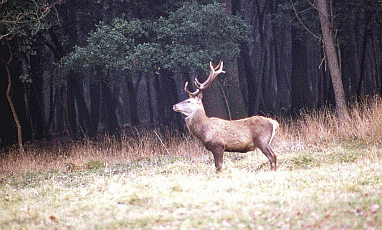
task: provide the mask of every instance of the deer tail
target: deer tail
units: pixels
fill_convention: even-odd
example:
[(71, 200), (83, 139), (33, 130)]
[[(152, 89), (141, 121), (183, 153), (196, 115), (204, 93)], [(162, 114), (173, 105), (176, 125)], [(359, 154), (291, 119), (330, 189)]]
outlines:
[(270, 119), (271, 122), (273, 127), (271, 137), (268, 144), (270, 145), (275, 135), (275, 133), (277, 129), (279, 126), (279, 124), (276, 120)]

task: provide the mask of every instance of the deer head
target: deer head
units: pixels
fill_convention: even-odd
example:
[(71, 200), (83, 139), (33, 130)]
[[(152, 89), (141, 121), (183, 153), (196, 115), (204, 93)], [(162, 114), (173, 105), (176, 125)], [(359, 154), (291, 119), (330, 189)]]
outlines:
[(174, 111), (182, 113), (188, 117), (197, 112), (203, 112), (204, 114), (204, 108), (201, 100), (202, 98), (202, 92), (210, 86), (213, 81), (216, 77), (218, 75), (221, 73), (225, 73), (225, 71), (223, 71), (223, 63), (221, 60), (218, 65), (214, 68), (211, 62), (210, 63), (210, 72), (208, 78), (202, 83), (200, 83), (195, 77), (195, 84), (197, 88), (195, 92), (190, 92), (188, 89), (188, 82), (185, 83), (184, 91), (188, 94), (189, 98), (173, 106)]

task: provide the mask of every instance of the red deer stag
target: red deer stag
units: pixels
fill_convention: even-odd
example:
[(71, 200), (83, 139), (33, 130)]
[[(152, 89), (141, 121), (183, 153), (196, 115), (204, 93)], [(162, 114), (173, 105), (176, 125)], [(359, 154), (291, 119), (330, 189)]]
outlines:
[(220, 172), (222, 168), (223, 158), (224, 151), (229, 152), (240, 152), (244, 153), (259, 148), (262, 152), (270, 161), (271, 170), (276, 170), (276, 156), (270, 146), (272, 140), (279, 125), (277, 121), (272, 119), (260, 116), (254, 116), (238, 120), (227, 120), (211, 117), (207, 117), (202, 102), (202, 91), (209, 87), (218, 74), (224, 73), (222, 61), (214, 68), (210, 62), (210, 74), (206, 81), (202, 84), (195, 78), (195, 84), (198, 89), (192, 93), (187, 89), (188, 82), (185, 83), (184, 91), (189, 95), (189, 98), (173, 106), (174, 111), (180, 112), (186, 116), (185, 121), (187, 126), (191, 133), (199, 139), (207, 149), (213, 153), (215, 163), (216, 171)]

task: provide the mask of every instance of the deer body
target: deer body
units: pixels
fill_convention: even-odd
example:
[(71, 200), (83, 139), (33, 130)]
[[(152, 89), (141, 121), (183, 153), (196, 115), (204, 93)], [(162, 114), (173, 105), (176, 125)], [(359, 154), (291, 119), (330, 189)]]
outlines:
[[(184, 89), (189, 93), (190, 98), (179, 103), (173, 106), (174, 111), (180, 112), (186, 115), (185, 121), (188, 128), (193, 135), (199, 139), (208, 150), (212, 152), (214, 157), (216, 170), (221, 172), (224, 151), (229, 152), (240, 152), (244, 153), (259, 148), (269, 160), (271, 165), (271, 170), (276, 170), (276, 156), (270, 146), (276, 130), (278, 126), (278, 122), (272, 119), (260, 116), (254, 116), (247, 118), (232, 121), (211, 117), (207, 117), (202, 102), (202, 95), (200, 91), (191, 94), (187, 89), (187, 82)], [(218, 74), (222, 72), (222, 63), (214, 69), (211, 65), (211, 70), (210, 77), (202, 84), (196, 81), (196, 84), (199, 89), (205, 89)]]

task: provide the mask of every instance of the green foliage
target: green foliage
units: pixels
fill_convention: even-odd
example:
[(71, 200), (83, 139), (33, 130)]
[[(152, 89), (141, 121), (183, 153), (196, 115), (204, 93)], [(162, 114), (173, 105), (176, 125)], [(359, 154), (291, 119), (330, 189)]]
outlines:
[(96, 30), (88, 35), (87, 41), (88, 45), (84, 47), (75, 46), (74, 51), (62, 58), (56, 69), (55, 74), (58, 77), (64, 79), (70, 70), (74, 70), (87, 76), (91, 75), (93, 68), (97, 65), (102, 67), (106, 71), (110, 71), (123, 70), (127, 68), (131, 68), (130, 57), (135, 40), (125, 34), (128, 34), (138, 38), (145, 32), (142, 29), (139, 21), (132, 21), (128, 22), (121, 19), (115, 19), (111, 25), (107, 25), (102, 22), (96, 26)]
[[(36, 55), (34, 48), (34, 46), (39, 40), (40, 32), (49, 28), (58, 23), (58, 19), (54, 9), (55, 5), (61, 1), (59, 0), (52, 1), (44, 0), (4, 0), (0, 2), (0, 41), (3, 42), (6, 40), (11, 41), (12, 51), (12, 55), (26, 59), (31, 55)], [(30, 67), (28, 62), (24, 72), (20, 77), (23, 82), (31, 82), (28, 71)]]
[(74, 51), (61, 60), (56, 71), (57, 76), (65, 77), (71, 69), (81, 72), (90, 77), (92, 69), (96, 64), (103, 68), (105, 72), (134, 71), (144, 72), (151, 71), (159, 67), (170, 69), (174, 71), (186, 71), (192, 68), (203, 71), (207, 63), (212, 60), (216, 61), (220, 59), (236, 57), (239, 53), (239, 43), (249, 40), (250, 28), (240, 17), (228, 15), (223, 5), (217, 3), (213, 4), (201, 5), (197, 3), (187, 3), (174, 12), (170, 12), (168, 18), (162, 17), (156, 20), (128, 20), (117, 18), (110, 24), (102, 22), (97, 26), (96, 30), (89, 34), (87, 40), (88, 44), (84, 47), (75, 47)]
[(34, 36), (40, 31), (48, 28), (58, 21), (55, 19), (53, 14), (50, 14), (53, 7), (56, 3), (50, 4), (51, 1), (43, 0), (37, 0), (33, 1), (29, 0), (16, 0), (8, 1), (4, 0), (0, 2), (0, 29), (1, 33), (0, 38), (1, 39), (8, 37), (18, 37), (18, 38)]
[(250, 40), (250, 26), (245, 23), (239, 16), (232, 16), (228, 15), (224, 6), (218, 3), (205, 5), (201, 5), (194, 3), (188, 3), (176, 11), (171, 13), (168, 18), (161, 18), (153, 24), (158, 35), (158, 39), (164, 44), (164, 49), (166, 56), (164, 57), (166, 62), (162, 63), (164, 67), (174, 69), (186, 67), (195, 67), (203, 70), (208, 62), (212, 60), (218, 61), (227, 57), (237, 57), (240, 51), (239, 43)]

